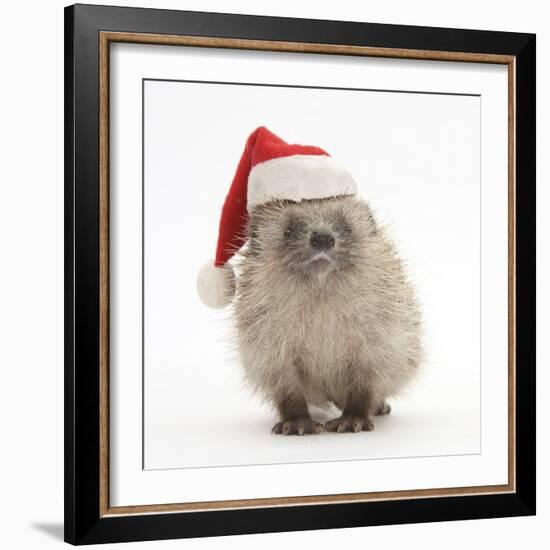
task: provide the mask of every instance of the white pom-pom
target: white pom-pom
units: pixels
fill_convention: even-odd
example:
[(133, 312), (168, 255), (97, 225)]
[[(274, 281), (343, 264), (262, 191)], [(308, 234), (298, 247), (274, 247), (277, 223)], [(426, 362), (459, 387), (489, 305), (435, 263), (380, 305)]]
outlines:
[(202, 302), (206, 305), (212, 308), (222, 308), (230, 304), (235, 294), (236, 282), (234, 269), (231, 265), (226, 264), (217, 268), (211, 260), (201, 268), (197, 280), (197, 291)]

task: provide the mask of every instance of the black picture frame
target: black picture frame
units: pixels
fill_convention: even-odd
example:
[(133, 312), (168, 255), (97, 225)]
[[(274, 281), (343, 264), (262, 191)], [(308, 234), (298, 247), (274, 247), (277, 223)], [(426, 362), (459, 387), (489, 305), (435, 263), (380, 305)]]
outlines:
[[(535, 378), (535, 198), (535, 82), (536, 38), (531, 34), (316, 20), (87, 5), (65, 7), (65, 541), (74, 544), (84, 544), (361, 526), (533, 515), (536, 509), (535, 464), (536, 457)], [(515, 168), (516, 186), (515, 203), (516, 283), (514, 300), (516, 318), (515, 445), (516, 491), (510, 493), (378, 501), (112, 516), (100, 515), (100, 410), (99, 341), (100, 337), (99, 144), (99, 65), (100, 61), (99, 32), (105, 31), (181, 35), (312, 44), (330, 44), (395, 49), (507, 55), (515, 57)]]

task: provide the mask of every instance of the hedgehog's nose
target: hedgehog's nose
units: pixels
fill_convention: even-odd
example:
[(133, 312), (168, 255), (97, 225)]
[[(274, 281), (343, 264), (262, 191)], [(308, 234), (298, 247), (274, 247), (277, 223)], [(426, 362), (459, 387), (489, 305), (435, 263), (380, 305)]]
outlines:
[(334, 247), (335, 241), (333, 235), (327, 232), (318, 232), (316, 231), (311, 234), (310, 243), (313, 248), (317, 250), (328, 250)]

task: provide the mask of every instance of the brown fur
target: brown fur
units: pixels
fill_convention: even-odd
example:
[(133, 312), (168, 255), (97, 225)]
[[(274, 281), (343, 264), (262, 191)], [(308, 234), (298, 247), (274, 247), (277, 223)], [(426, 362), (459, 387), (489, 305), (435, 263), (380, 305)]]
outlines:
[[(384, 229), (377, 225), (367, 204), (356, 197), (347, 196), (296, 203), (282, 200), (257, 207), (251, 213), (249, 227), (249, 245), (241, 254), (235, 306), (238, 348), (247, 379), (251, 386), (278, 409), (282, 421), (273, 428), (274, 433), (319, 433), (318, 425), (309, 416), (307, 405), (327, 406), (331, 401), (342, 410), (342, 416), (327, 423), (324, 427), (330, 431), (367, 431), (373, 428), (371, 416), (390, 412), (385, 399), (396, 395), (414, 376), (422, 359), (421, 318), (413, 289), (405, 276), (402, 264)], [(333, 235), (335, 245), (318, 261), (311, 260), (318, 251), (312, 247), (312, 232)]]

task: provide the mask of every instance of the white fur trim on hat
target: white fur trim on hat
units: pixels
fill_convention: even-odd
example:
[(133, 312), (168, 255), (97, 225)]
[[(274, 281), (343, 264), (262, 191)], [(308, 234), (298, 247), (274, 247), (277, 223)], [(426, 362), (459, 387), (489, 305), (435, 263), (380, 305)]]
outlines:
[(276, 158), (255, 165), (250, 172), (248, 183), (247, 203), (249, 211), (254, 206), (275, 200), (285, 200), (300, 201), (310, 199), (324, 198), (341, 195), (351, 195), (356, 194), (357, 190), (356, 184), (351, 175), (339, 164), (332, 157), (324, 155), (293, 155), (285, 157)]
[(226, 264), (217, 268), (212, 260), (202, 267), (198, 275), (197, 282), (197, 291), (202, 302), (206, 305), (213, 308), (222, 308), (230, 304), (234, 296), (236, 287), (236, 280), (233, 267), (229, 264)]

